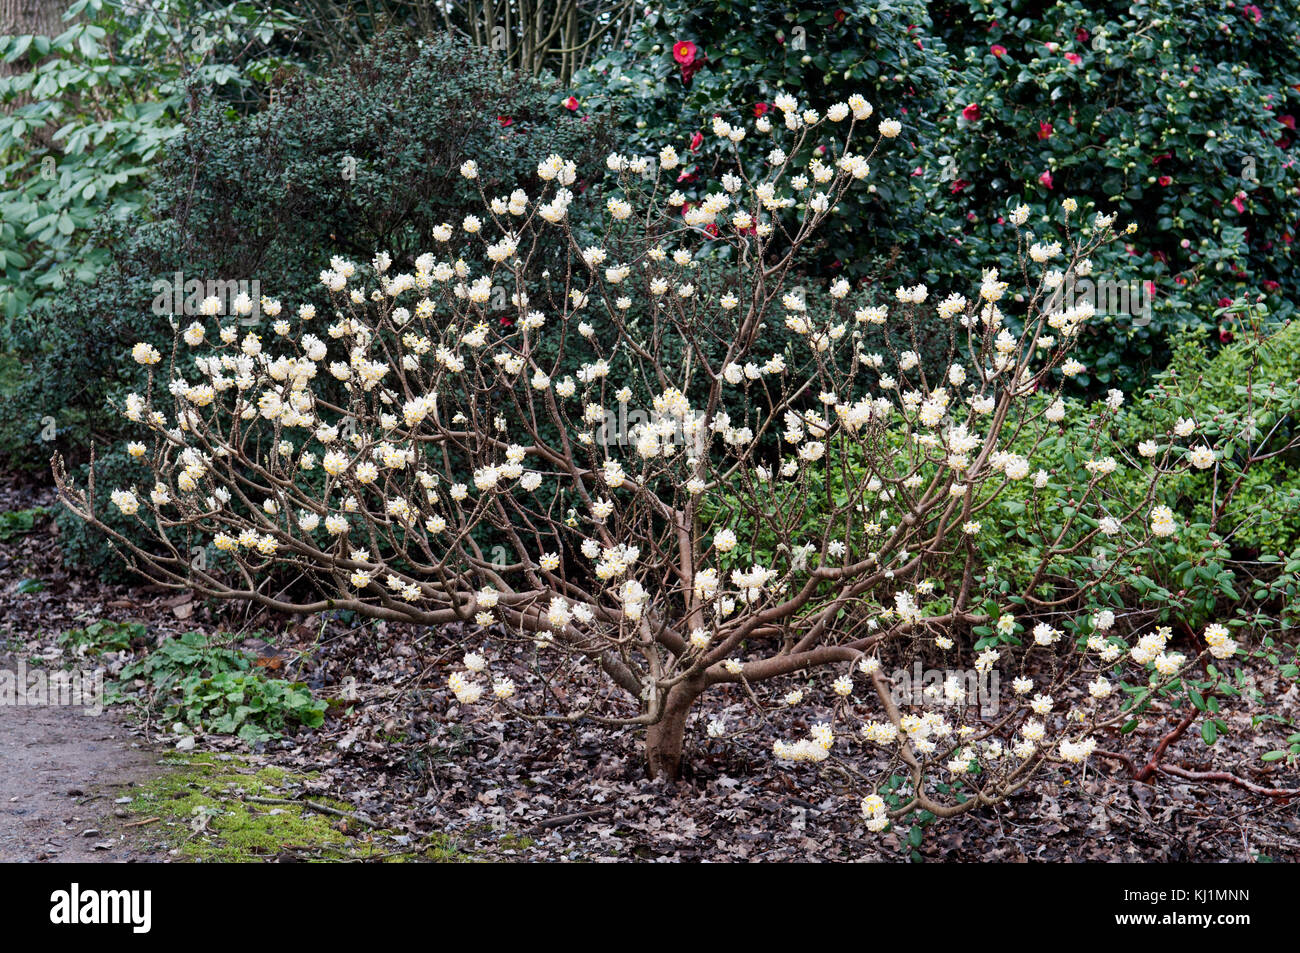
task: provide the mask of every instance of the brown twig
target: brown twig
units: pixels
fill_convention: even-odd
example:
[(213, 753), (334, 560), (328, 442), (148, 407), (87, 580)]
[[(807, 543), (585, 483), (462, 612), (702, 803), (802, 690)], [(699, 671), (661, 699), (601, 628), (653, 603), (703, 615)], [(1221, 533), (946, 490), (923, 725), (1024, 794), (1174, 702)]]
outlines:
[(536, 825), (538, 830), (564, 826), (573, 822), (601, 816), (613, 812), (613, 806), (599, 808), (548, 818), (541, 821)]
[(1187, 780), (1230, 783), (1256, 794), (1269, 797), (1286, 798), (1300, 796), (1300, 788), (1285, 789), (1281, 788), (1267, 788), (1227, 772), (1197, 772), (1171, 765), (1162, 765), (1159, 770), (1164, 773)]

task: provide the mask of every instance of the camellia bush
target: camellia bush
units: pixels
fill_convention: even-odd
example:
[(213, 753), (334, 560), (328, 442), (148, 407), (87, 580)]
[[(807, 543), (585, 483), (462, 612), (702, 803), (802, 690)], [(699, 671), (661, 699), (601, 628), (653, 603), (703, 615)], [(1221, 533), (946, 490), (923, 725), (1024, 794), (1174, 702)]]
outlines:
[[(738, 161), (691, 210), (669, 180), (682, 159), (671, 146), (652, 157), (610, 155), (619, 186), (575, 195), (576, 165), (555, 154), (538, 165), (539, 189), (485, 189), (483, 213), (435, 228), (436, 247), (404, 270), (383, 251), (367, 266), (337, 257), (319, 279), (332, 295), (328, 309), (267, 300), (265, 334), (242, 328), (213, 301), (204, 317), (178, 325), (170, 353), (142, 341), (132, 353), (150, 378), (121, 408), (140, 431), (128, 447), (141, 478), (112, 492), (114, 506), (154, 538), (148, 549), (107, 526), (93, 495), (54, 464), (63, 504), (113, 537), (133, 566), (160, 583), (287, 612), (339, 611), (424, 625), (475, 623), (483, 641), (449, 682), (461, 706), (494, 705), (518, 719), (642, 727), (649, 774), (679, 777), (691, 713), (707, 694), (732, 685), (752, 701), (755, 728), (777, 707), (796, 707), (772, 753), (790, 763), (850, 757), (867, 825), (876, 831), (909, 814), (949, 816), (1006, 798), (1053, 765), (1078, 765), (1096, 751), (1100, 733), (1141, 717), (1189, 671), (1216, 687), (1216, 665), (1242, 651), (1230, 628), (1214, 621), (1188, 639), (1123, 601), (1125, 572), (1185, 527), (1158, 495), (1169, 472), (1214, 466), (1220, 452), (1194, 423), (1159, 438), (1155, 457), (1096, 453), (1065, 489), (1036, 456), (1069, 411), (1060, 389), (1084, 368), (1071, 354), (1092, 306), (1054, 307), (1055, 290), (1117, 236), (1111, 215), (1066, 202), (1061, 219), (1027, 232), (1028, 207), (1013, 210), (1022, 296), (993, 268), (938, 301), (919, 283), (858, 307), (843, 279), (818, 292), (792, 290), (791, 264), (851, 188), (864, 188), (903, 127), (856, 95), (819, 113), (782, 94), (772, 114), (710, 127)], [(988, 710), (955, 677), (904, 695), (887, 673), (894, 662), (970, 659), (972, 676), (1014, 675), (1009, 703)], [(990, 572), (981, 550), (1007, 500), (1018, 502), (1038, 534), (1017, 574)], [(945, 330), (946, 368), (933, 377), (918, 359), (917, 327), (937, 314)], [(794, 732), (805, 696), (784, 678), (798, 672), (825, 688), (824, 716)], [(707, 297), (694, 280), (698, 266), (727, 247), (731, 282)], [(516, 685), (496, 661), (520, 644), (535, 652), (535, 677)], [(1122, 466), (1139, 473), (1140, 489), (1116, 508), (1105, 486)], [(513, 557), (495, 561), (477, 542), (482, 525), (511, 540)], [(580, 202), (602, 209), (601, 225), (584, 245), (573, 223)], [(777, 354), (754, 347), (769, 323), (792, 332)], [(525, 281), (535, 256), (559, 247), (566, 262)], [(745, 162), (735, 146), (752, 136), (771, 140), (760, 163)], [(489, 310), (492, 287), (503, 284), (512, 296), (508, 321)], [(312, 582), (311, 592), (266, 583), (275, 568)], [(205, 567), (191, 559), (194, 544), (213, 544), (223, 559)], [(1043, 512), (1039, 496), (1059, 488), (1070, 502)], [(459, 171), (473, 183), (490, 177), (472, 158)], [(877, 351), (863, 345), (866, 328), (884, 331)], [(831, 500), (810, 522), (807, 507)]]
[(573, 80), (580, 108), (611, 112), (627, 142), (675, 142), (685, 155), (678, 185), (693, 203), (717, 175), (720, 149), (705, 133), (712, 115), (768, 111), (776, 95), (788, 91), (820, 110), (858, 89), (907, 123), (893, 163), (845, 201), (834, 223), (803, 249), (809, 269), (828, 277), (891, 285), (910, 280), (946, 288), (983, 267), (1014, 268), (1015, 244), (1009, 210), (1026, 204), (1034, 224), (1059, 215), (1064, 197), (1089, 194), (1141, 230), (1097, 255), (1092, 277), (1120, 292), (1099, 307), (1075, 353), (1089, 369), (1074, 380), (1077, 390), (1099, 397), (1112, 388), (1139, 389), (1168, 362), (1170, 338), (1188, 328), (1209, 340), (1220, 331), (1203, 303), (1266, 300), (1274, 314), (1289, 315), (1297, 276), (1294, 238), (1300, 211), (1300, 167), (1295, 160), (1300, 77), (1293, 51), (1300, 36), (1300, 9), (1295, 5), (1207, 4), (1197, 0), (908, 0), (811, 5), (777, 0), (666, 0), (639, 21), (624, 46), (607, 50)]
[[(1274, 314), (1290, 315), (1297, 275), (1294, 241), (1300, 206), (1300, 172), (1295, 161), (1296, 116), (1300, 114), (1300, 72), (1291, 51), (1300, 35), (1300, 9), (1294, 4), (1207, 4), (1194, 0), (1071, 0), (1045, 5), (1022, 0), (944, 0), (930, 5), (955, 66), (954, 103), (943, 115), (937, 141), (951, 149), (946, 204), (970, 221), (946, 260), (958, 269), (988, 258), (1006, 225), (986, 211), (1011, 192), (1040, 214), (1055, 214), (1063, 195), (1091, 194), (1140, 227), (1139, 234), (1096, 263), (1097, 275), (1128, 283), (1148, 296), (1141, 321), (1117, 312), (1096, 323), (1081, 343), (1091, 392), (1100, 395), (1109, 387), (1136, 388), (1166, 364), (1170, 336), (1182, 329), (1217, 332), (1203, 303), (1266, 300)], [(933, 182), (936, 167), (927, 161), (926, 178)]]

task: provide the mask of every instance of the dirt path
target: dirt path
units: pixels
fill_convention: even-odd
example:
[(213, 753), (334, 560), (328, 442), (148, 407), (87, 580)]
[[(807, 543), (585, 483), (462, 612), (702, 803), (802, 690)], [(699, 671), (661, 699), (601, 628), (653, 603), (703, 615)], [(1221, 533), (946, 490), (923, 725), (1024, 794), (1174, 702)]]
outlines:
[(132, 784), (158, 773), (157, 755), (140, 747), (132, 747), (132, 737), (115, 715), (107, 712), (97, 716), (86, 715), (79, 707), (14, 707), (0, 705), (0, 862), (110, 862), (162, 859), (136, 847), (114, 811), (121, 808), (113, 802), (124, 795)]

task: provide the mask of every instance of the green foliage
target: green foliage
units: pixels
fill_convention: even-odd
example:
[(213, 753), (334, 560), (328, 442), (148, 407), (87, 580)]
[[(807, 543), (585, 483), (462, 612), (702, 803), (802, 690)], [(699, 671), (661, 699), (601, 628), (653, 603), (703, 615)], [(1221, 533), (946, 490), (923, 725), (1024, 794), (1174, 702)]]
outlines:
[[(1085, 462), (1106, 455), (1113, 442), (1129, 452), (1117, 472), (1103, 479), (1097, 490), (1108, 514), (1144, 521), (1151, 505), (1168, 504), (1185, 526), (1170, 538), (1154, 540), (1141, 561), (1118, 568), (1110, 594), (1115, 607), (1136, 602), (1157, 606), (1157, 621), (1197, 626), (1234, 617), (1260, 625), (1266, 620), (1259, 607), (1271, 607), (1269, 624), (1294, 625), (1300, 576), (1300, 480), (1297, 476), (1296, 415), (1300, 408), (1300, 324), (1257, 326), (1244, 320), (1237, 324), (1239, 338), (1216, 355), (1210, 355), (1198, 335), (1187, 333), (1175, 339), (1171, 366), (1156, 376), (1144, 399), (1130, 403), (1112, 417), (1109, 429), (1098, 428), (1078, 404), (1071, 406), (1063, 425), (1036, 445), (1031, 464), (1050, 473), (1050, 483), (1023, 498), (1007, 496), (995, 504), (993, 532), (980, 535), (981, 554), (990, 572), (1020, 585), (1046, 545), (1069, 524), (1073, 539), (1095, 532), (1099, 520), (1075, 507), (1077, 495), (1092, 479)], [(1161, 465), (1170, 469), (1157, 498), (1144, 503), (1153, 462), (1136, 454), (1139, 442), (1155, 440)], [(1070, 579), (1092, 561), (1103, 537), (1057, 562), (1050, 576)], [(1218, 449), (1216, 465), (1202, 470), (1188, 464), (1189, 449), (1205, 443)], [(1181, 440), (1173, 431), (1180, 418), (1196, 422), (1195, 435)]]
[[(957, 0), (932, 4), (936, 27), (953, 54), (955, 85), (952, 103), (940, 124), (941, 142), (950, 149), (958, 177), (967, 184), (951, 201), (976, 214), (963, 247), (983, 259), (1001, 228), (986, 213), (1009, 199), (1029, 203), (1036, 213), (1050, 213), (1066, 195), (1090, 200), (1140, 226), (1125, 255), (1097, 264), (1098, 273), (1114, 279), (1155, 282), (1156, 294), (1151, 323), (1140, 327), (1122, 315), (1100, 322), (1083, 356), (1095, 384), (1128, 388), (1142, 380), (1140, 371), (1162, 366), (1166, 335), (1180, 328), (1207, 330), (1210, 303), (1265, 294), (1274, 313), (1286, 317), (1295, 304), (1284, 296), (1299, 281), (1293, 240), (1300, 200), (1295, 162), (1296, 116), (1300, 114), (1300, 70), (1291, 49), (1300, 33), (1300, 9), (1293, 4), (1227, 7), (1188, 0), (1131, 3), (1127, 0), (1073, 0), (1046, 6), (1027, 0)], [(979, 109), (973, 120), (962, 114), (971, 105)], [(930, 160), (927, 177), (938, 170)]]
[(144, 7), (116, 0), (76, 0), (64, 15), (67, 27), (58, 37), (0, 36), (0, 61), (25, 69), (0, 79), (0, 102), (18, 104), (0, 112), (0, 314), (8, 332), (18, 321), (35, 326), (71, 282), (89, 282), (111, 260), (109, 251), (95, 242), (93, 224), (101, 214), (118, 223), (136, 224), (147, 208), (154, 169), (166, 145), (179, 135), (198, 95), (212, 95), (236, 104), (287, 64), (271, 50), (276, 38), (292, 25), (283, 15), (246, 2), (219, 4), (197, 0), (167, 0)]
[(234, 734), (246, 742), (253, 743), (278, 737), (287, 724), (297, 723), (314, 728), (323, 724), (326, 703), (313, 699), (309, 690), (302, 684), (267, 678), (257, 672), (245, 673), (222, 672), (209, 677), (188, 676), (179, 682), (180, 696), (165, 711), (165, 717), (215, 734)]
[[(717, 168), (728, 165), (731, 146), (708, 133), (713, 115), (750, 118), (784, 92), (819, 110), (858, 92), (867, 95), (877, 110), (869, 125), (892, 115), (906, 121), (905, 149), (872, 168), (872, 190), (843, 203), (833, 228), (817, 241), (810, 258), (823, 271), (856, 279), (885, 273), (914, 282), (916, 261), (896, 261), (898, 248), (916, 247), (936, 235), (945, 235), (959, 223), (936, 218), (926, 207), (927, 196), (911, 183), (914, 144), (936, 138), (934, 120), (946, 106), (947, 62), (942, 45), (934, 40), (924, 0), (844, 3), (839, 10), (810, 8), (776, 0), (741, 3), (724, 0), (703, 4), (675, 1), (657, 5), (638, 25), (627, 47), (603, 55), (575, 79), (575, 90), (583, 109), (615, 113), (622, 151), (648, 153), (672, 143), (684, 159), (677, 186), (693, 203), (701, 199)], [(748, 167), (759, 170), (770, 146), (752, 133), (739, 147)], [(673, 57), (676, 40), (695, 43), (698, 69), (681, 66)], [(689, 148), (695, 132), (704, 133), (698, 149)]]
[(9, 542), (16, 538), (32, 531), (39, 520), (49, 515), (50, 509), (43, 507), (38, 507), (29, 509), (0, 512), (0, 542)]
[[(123, 425), (114, 408), (133, 389), (142, 389), (140, 369), (126, 358), (133, 344), (143, 339), (170, 353), (173, 333), (165, 312), (173, 309), (175, 280), (206, 282), (244, 282), (252, 297), (290, 295), (286, 310), (309, 302), (321, 308), (321, 336), (330, 319), (318, 274), (335, 254), (366, 262), (381, 248), (401, 261), (432, 247), (431, 228), (483, 209), (476, 187), (457, 173), (461, 161), (473, 155), (483, 170), (479, 183), (490, 197), (518, 187), (536, 188), (536, 165), (553, 151), (579, 159), (599, 154), (602, 143), (597, 126), (552, 105), (548, 88), (535, 81), (502, 74), (488, 53), (443, 39), (419, 44), (394, 34), (321, 77), (300, 76), (283, 89), (269, 109), (247, 117), (215, 103), (201, 108), (171, 145), (158, 171), (152, 222), (130, 225), (103, 222), (97, 240), (112, 260), (93, 284), (70, 286), (54, 306), (52, 323), (18, 339), (32, 368), (11, 400), (12, 413), (0, 430), (0, 450), (17, 447), (23, 458), (44, 466), (56, 448), (78, 464), (91, 443), (114, 445), (96, 461), (97, 504), (119, 530), (131, 532), (131, 522), (110, 514), (106, 496), (113, 488), (139, 483), (146, 469), (122, 453)], [(68, 562), (112, 575), (120, 571), (117, 557), (78, 521), (62, 519), (62, 541)], [(59, 434), (53, 444), (34, 444), (43, 417), (56, 420)], [(185, 311), (202, 298), (183, 287)], [(265, 317), (248, 329), (270, 336)], [(87, 482), (85, 466), (75, 479)]]
[[(583, 109), (612, 109), (630, 149), (671, 141), (687, 159), (686, 172), (711, 170), (724, 148), (707, 130), (714, 113), (731, 116), (788, 91), (817, 110), (859, 91), (876, 105), (876, 118), (899, 117), (905, 129), (891, 155), (872, 165), (873, 192), (849, 201), (810, 264), (815, 270), (894, 285), (922, 280), (938, 291), (963, 290), (968, 276), (995, 264), (1007, 275), (1017, 270), (1007, 210), (1025, 202), (1037, 217), (1058, 214), (1062, 198), (1075, 197), (1088, 221), (1095, 210), (1113, 212), (1139, 228), (1127, 246), (1094, 263), (1094, 276), (1140, 292), (1153, 283), (1152, 311), (1132, 305), (1095, 318), (1078, 356), (1089, 368), (1075, 382), (1094, 393), (1139, 387), (1168, 360), (1168, 336), (1181, 329), (1211, 332), (1209, 304), (1264, 295), (1279, 317), (1294, 308), (1285, 291), (1300, 286), (1293, 240), (1300, 211), (1300, 169), (1294, 161), (1300, 78), (1292, 47), (1300, 33), (1300, 12), (1294, 5), (1219, 7), (1191, 0), (1038, 3), (1030, 0), (902, 0), (811, 8), (783, 2), (668, 2), (642, 21), (627, 48), (604, 55), (574, 81)], [(695, 43), (697, 64), (684, 69), (673, 59), (675, 41)], [(756, 167), (767, 146), (751, 130), (740, 151)], [(695, 201), (699, 189), (688, 179), (677, 186)], [(700, 149), (687, 152), (695, 131), (705, 132)]]
[(148, 628), (141, 622), (121, 622), (110, 620), (98, 620), (82, 628), (70, 630), (61, 634), (58, 639), (59, 644), (79, 653), (98, 654), (107, 651), (128, 651), (133, 643), (142, 640), (145, 636)]
[(326, 702), (315, 700), (305, 684), (270, 678), (254, 667), (254, 659), (249, 654), (217, 644), (199, 632), (190, 632), (164, 642), (153, 652), (122, 670), (122, 680), (145, 679), (156, 693), (165, 699), (162, 712), (163, 720), (218, 734), (233, 734), (249, 744), (278, 737), (286, 727), (296, 724), (314, 728), (323, 724)]
[(1289, 746), (1285, 749), (1277, 749), (1267, 752), (1261, 756), (1261, 761), (1268, 763), (1284, 760), (1289, 764), (1293, 765), (1300, 761), (1300, 732), (1286, 737), (1285, 742)]
[(246, 653), (230, 649), (220, 644), (213, 644), (208, 637), (199, 632), (187, 632), (180, 636), (164, 640), (156, 649), (123, 669), (122, 680), (145, 679), (154, 690), (162, 691), (170, 689), (183, 678), (193, 675), (207, 675), (250, 671), (253, 659)]
[[(1099, 599), (1116, 607), (1138, 607), (1160, 624), (1181, 624), (1194, 629), (1216, 620), (1268, 631), (1300, 624), (1300, 449), (1295, 422), (1300, 412), (1300, 323), (1277, 324), (1244, 312), (1233, 319), (1238, 339), (1213, 355), (1199, 336), (1188, 332), (1175, 339), (1172, 362), (1141, 400), (1129, 402), (1101, 428), (1082, 402), (1071, 400), (1063, 423), (1041, 435), (1032, 427), (1024, 428), (1007, 449), (1029, 456), (1031, 468), (1048, 474), (1041, 488), (1028, 479), (1002, 495), (980, 514), (975, 583), (1018, 592), (1029, 584), (1047, 548), (1078, 541), (1081, 545), (1056, 557), (1043, 575), (1039, 596), (1059, 595), (1061, 582), (1091, 573), (1108, 548), (1106, 535), (1098, 535), (1099, 510), (1132, 520), (1131, 530), (1141, 534), (1152, 505), (1169, 504), (1183, 527), (1170, 538), (1156, 539), (1137, 557), (1113, 568), (1113, 581), (1099, 589)], [(701, 514), (708, 521), (733, 518), (739, 564), (777, 562), (776, 540), (788, 536), (816, 540), (827, 536), (827, 514), (873, 496), (862, 491), (862, 466), (833, 443), (827, 448), (829, 480), (802, 490), (774, 481), (762, 512), (746, 514), (724, 496)], [(1079, 494), (1094, 479), (1086, 463), (1113, 453), (1115, 446), (1129, 450), (1117, 471), (1098, 482), (1091, 505), (1080, 507)], [(1159, 495), (1147, 501), (1152, 462), (1137, 454), (1139, 442), (1155, 439), (1162, 454), (1172, 445)], [(1187, 464), (1188, 450), (1205, 443), (1220, 449), (1212, 468), (1199, 469)], [(1015, 635), (998, 636), (987, 626), (974, 631), (976, 650), (1001, 642), (1019, 644)], [(1196, 435), (1185, 440), (1174, 437), (1175, 424), (1183, 418), (1197, 422)], [(901, 445), (902, 435), (892, 431), (881, 438)], [(951, 574), (960, 576), (960, 562), (954, 561)]]

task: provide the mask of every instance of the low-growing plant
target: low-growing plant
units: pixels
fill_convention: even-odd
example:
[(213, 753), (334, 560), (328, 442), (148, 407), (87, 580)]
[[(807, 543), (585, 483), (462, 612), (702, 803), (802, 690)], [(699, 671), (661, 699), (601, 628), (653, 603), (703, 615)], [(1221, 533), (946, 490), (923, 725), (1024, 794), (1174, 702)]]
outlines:
[(98, 654), (108, 651), (128, 651), (133, 643), (144, 638), (147, 630), (143, 623), (135, 622), (119, 622), (111, 620), (98, 620), (82, 628), (69, 630), (61, 634), (58, 639), (59, 644), (79, 653)]
[(296, 724), (314, 728), (322, 725), (327, 703), (315, 699), (305, 684), (267, 677), (249, 653), (229, 648), (196, 631), (163, 641), (157, 649), (121, 670), (123, 684), (136, 679), (146, 680), (160, 704), (163, 721), (217, 734), (232, 734), (250, 744), (278, 737), (286, 727)]
[[(679, 777), (689, 718), (702, 696), (730, 684), (749, 698), (756, 723), (778, 707), (812, 723), (805, 737), (775, 740), (773, 755), (784, 762), (826, 762), (846, 724), (871, 744), (843, 757), (873, 831), (906, 817), (917, 827), (1010, 797), (1050, 767), (1082, 764), (1106, 734), (1155, 711), (1153, 700), (1203, 676), (1202, 699), (1225, 695), (1213, 665), (1232, 658), (1267, 622), (1218, 619), (1199, 632), (1160, 623), (1169, 593), (1123, 582), (1189, 526), (1160, 496), (1170, 477), (1227, 460), (1233, 437), (1193, 422), (1159, 438), (1154, 458), (1102, 443), (1079, 449), (1080, 472), (1049, 473), (1036, 459), (1071, 412), (1106, 441), (1116, 406), (1069, 405), (1060, 391), (1083, 367), (1072, 351), (1094, 312), (1087, 301), (1059, 308), (1054, 293), (1117, 237), (1112, 215), (1065, 201), (1060, 220), (1026, 230), (1029, 207), (1012, 210), (1021, 295), (993, 268), (934, 304), (925, 285), (898, 287), (890, 299), (850, 306), (848, 281), (834, 281), (818, 310), (791, 287), (796, 256), (903, 127), (893, 118), (877, 122), (869, 150), (854, 149), (874, 110), (860, 95), (817, 113), (781, 95), (772, 114), (739, 126), (717, 117), (711, 134), (732, 147), (751, 135), (773, 140), (758, 163), (730, 148), (735, 164), (695, 208), (661, 178), (681, 157), (609, 156), (619, 187), (575, 195), (576, 165), (555, 154), (538, 165), (539, 189), (483, 194), (485, 213), (434, 229), (439, 247), (402, 272), (385, 251), (364, 267), (337, 256), (319, 278), (332, 295), (332, 316), (285, 311), (265, 340), (218, 313), (180, 329), (169, 358), (145, 341), (132, 351), (150, 379), (122, 408), (139, 430), (140, 483), (113, 491), (114, 508), (155, 539), (147, 548), (114, 530), (55, 460), (63, 504), (114, 539), (134, 567), (162, 584), (299, 614), (343, 610), (386, 621), (477, 624), (487, 649), (467, 654), (449, 687), (462, 707), (487, 702), (523, 720), (642, 727), (649, 773)], [(901, 698), (884, 665), (900, 659), (948, 661), (978, 679), (1014, 674), (1010, 704), (991, 711), (957, 675)], [(1031, 528), (1011, 572), (992, 567), (984, 549), (1011, 501)], [(644, 400), (647, 413), (624, 441), (598, 439), (609, 408)], [(699, 261), (727, 248), (731, 286), (705, 295), (694, 280)], [(494, 658), (517, 646), (535, 648), (535, 680), (517, 686)], [(926, 372), (918, 342), (938, 314), (943, 375)], [(570, 208), (594, 200), (605, 212), (598, 232), (580, 241)], [(232, 559), (231, 571), (195, 566), (188, 553), (200, 539)], [(495, 562), (476, 540), (483, 525), (510, 539), (513, 559)], [(792, 333), (779, 353), (756, 351), (764, 327), (777, 321)], [(313, 581), (313, 593), (268, 584), (275, 567)], [(511, 289), (509, 321), (488, 310), (493, 285)], [(1124, 459), (1138, 488), (1119, 499), (1109, 492)], [(543, 247), (568, 261), (537, 274), (529, 265)], [(770, 691), (792, 673), (806, 673), (810, 691)], [(865, 347), (863, 329), (884, 330), (878, 350)], [(460, 174), (477, 183), (485, 174), (471, 158)], [(338, 402), (320, 380), (344, 385)]]
[(32, 531), (36, 527), (38, 520), (45, 518), (50, 514), (50, 509), (43, 507), (0, 512), (0, 542), (9, 542)]
[(256, 671), (239, 673), (223, 672), (207, 677), (193, 675), (182, 678), (177, 685), (178, 693), (167, 706), (164, 713), (165, 719), (216, 734), (233, 734), (249, 744), (278, 737), (286, 727), (295, 723), (314, 728), (323, 724), (326, 703), (315, 699), (305, 685), (267, 677)]

